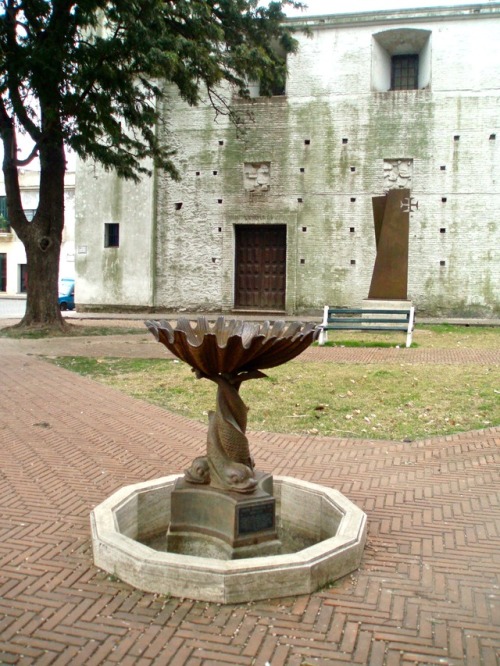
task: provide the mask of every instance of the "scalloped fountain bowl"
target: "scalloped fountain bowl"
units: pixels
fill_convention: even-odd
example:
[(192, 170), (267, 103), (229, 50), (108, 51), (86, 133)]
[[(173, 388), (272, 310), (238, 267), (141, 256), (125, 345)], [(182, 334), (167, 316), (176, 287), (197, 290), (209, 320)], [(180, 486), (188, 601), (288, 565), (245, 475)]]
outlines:
[(289, 477), (274, 476), (274, 495), (276, 499), (276, 521), (285, 546), (281, 554), (231, 560), (172, 553), (164, 550), (170, 518), (170, 497), (179, 474), (125, 487), (119, 490), (94, 509), (91, 520), (94, 561), (97, 566), (140, 590), (174, 596), (221, 603), (240, 603), (253, 600), (311, 593), (358, 568), (366, 539), (366, 514), (338, 491)]

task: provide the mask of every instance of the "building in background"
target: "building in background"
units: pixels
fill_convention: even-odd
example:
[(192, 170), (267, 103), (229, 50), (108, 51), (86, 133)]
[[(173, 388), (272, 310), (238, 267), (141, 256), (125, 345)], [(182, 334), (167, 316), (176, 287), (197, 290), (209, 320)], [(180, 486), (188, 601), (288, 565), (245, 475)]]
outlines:
[(271, 98), (259, 97), (256, 85), (252, 85), (252, 100), (232, 100), (245, 122), (238, 130), (206, 105), (188, 109), (172, 90), (165, 104), (164, 121), (158, 129), (177, 150), (177, 165), (183, 180), (174, 183), (160, 172), (138, 185), (125, 182), (87, 162), (78, 166), (76, 261), (79, 306), (85, 309), (152, 308), (176, 311), (250, 311), (292, 314), (318, 314), (324, 306), (356, 306), (368, 296), (376, 249), (371, 198), (398, 187), (411, 190), (408, 272), (408, 295), (422, 315), (498, 316), (500, 309), (500, 53), (500, 2), (479, 5), (382, 11), (289, 20), (298, 28), (299, 51), (289, 58), (286, 91)]
[[(0, 295), (17, 296), (26, 292), (27, 267), (24, 246), (10, 226), (8, 218), (4, 182), (1, 176), (0, 183)], [(74, 248), (75, 218), (75, 172), (67, 172), (65, 178), (65, 225), (61, 250), (60, 267), (60, 278), (75, 278), (75, 252)], [(39, 194), (39, 171), (20, 170), (20, 184), (23, 207), (28, 220), (33, 218), (38, 204)]]

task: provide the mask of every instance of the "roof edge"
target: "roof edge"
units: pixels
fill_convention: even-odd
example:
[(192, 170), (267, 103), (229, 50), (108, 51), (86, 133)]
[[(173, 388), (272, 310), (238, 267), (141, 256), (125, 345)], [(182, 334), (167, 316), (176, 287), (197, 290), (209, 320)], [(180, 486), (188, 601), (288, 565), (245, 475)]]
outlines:
[(310, 16), (292, 17), (286, 19), (286, 24), (297, 29), (303, 28), (312, 29), (322, 29), (346, 27), (358, 25), (385, 23), (398, 23), (412, 21), (439, 21), (447, 19), (451, 20), (482, 19), (500, 16), (500, 2), (491, 3), (457, 5), (448, 7), (406, 8), (402, 9), (355, 12), (347, 14), (334, 14)]

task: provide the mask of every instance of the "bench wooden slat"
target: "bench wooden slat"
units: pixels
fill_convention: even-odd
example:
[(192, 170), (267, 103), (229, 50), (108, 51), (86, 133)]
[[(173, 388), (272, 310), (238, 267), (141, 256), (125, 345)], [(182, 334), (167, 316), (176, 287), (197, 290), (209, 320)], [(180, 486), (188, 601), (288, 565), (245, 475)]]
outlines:
[(398, 326), (358, 325), (348, 326), (350, 325), (343, 325), (343, 323), (339, 323), (338, 325), (333, 325), (329, 324), (328, 326), (321, 327), (325, 330), (363, 330), (372, 331), (376, 330), (381, 331), (407, 331), (409, 327), (405, 326)]
[(401, 310), (379, 309), (363, 309), (359, 308), (353, 309), (345, 309), (328, 309), (329, 314), (338, 314), (342, 315), (347, 314), (384, 314), (405, 315), (406, 318), (409, 318), (410, 312), (409, 310)]
[(372, 323), (399, 323), (408, 324), (408, 318), (391, 318), (385, 317), (377, 318), (373, 317), (365, 318), (360, 317), (338, 318), (336, 317), (328, 320), (328, 325), (332, 324), (341, 323), (346, 323), (346, 325), (353, 323), (363, 323), (367, 324)]

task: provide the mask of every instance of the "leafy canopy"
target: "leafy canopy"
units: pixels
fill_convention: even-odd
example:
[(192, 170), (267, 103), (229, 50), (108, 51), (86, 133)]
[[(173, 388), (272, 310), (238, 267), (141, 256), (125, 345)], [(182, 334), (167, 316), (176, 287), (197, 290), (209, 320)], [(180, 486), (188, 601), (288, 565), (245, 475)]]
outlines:
[(136, 179), (146, 170), (141, 159), (151, 157), (156, 166), (176, 175), (169, 146), (161, 145), (155, 131), (158, 101), (165, 83), (175, 84), (182, 98), (191, 105), (196, 105), (205, 94), (220, 111), (228, 112), (228, 107), (217, 91), (221, 83), (229, 82), (240, 95), (246, 95), (247, 80), (261, 80), (262, 90), (269, 90), (273, 81), (285, 80), (285, 60), (277, 54), (277, 45), (283, 53), (294, 51), (295, 43), (288, 28), (284, 26), (284, 5), (301, 6), (294, 0), (284, 0), (259, 7), (257, 0), (42, 0), (0, 0), (0, 130), (9, 118), (34, 141), (35, 149), (26, 162), (43, 151), (43, 146), (61, 140), (82, 157), (92, 158), (108, 168), (114, 168), (121, 177)]

